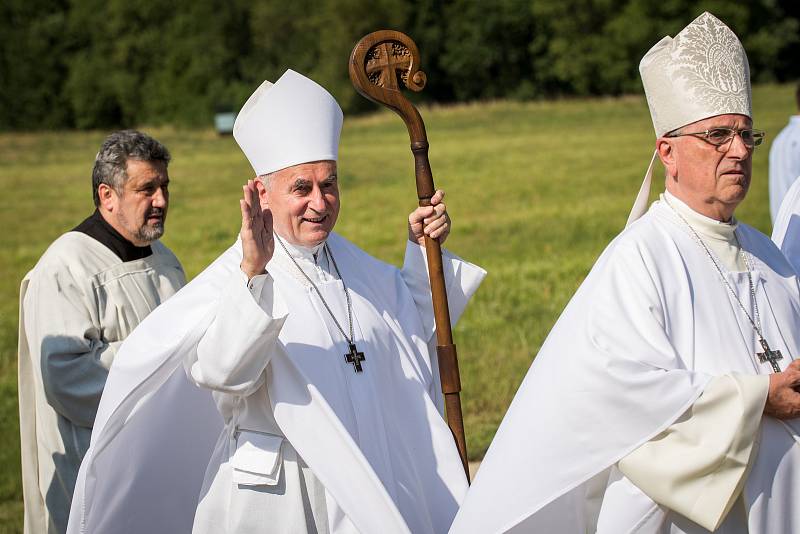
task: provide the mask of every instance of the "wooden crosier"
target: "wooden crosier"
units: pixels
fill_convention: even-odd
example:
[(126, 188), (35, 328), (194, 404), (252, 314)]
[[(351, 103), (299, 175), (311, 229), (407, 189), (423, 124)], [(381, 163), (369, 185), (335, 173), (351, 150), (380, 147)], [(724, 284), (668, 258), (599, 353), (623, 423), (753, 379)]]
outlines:
[[(420, 206), (429, 206), (435, 189), (428, 156), (428, 143), (424, 123), (418, 111), (401, 93), (401, 86), (419, 92), (426, 85), (426, 75), (419, 69), (420, 57), (416, 44), (405, 33), (389, 30), (381, 30), (366, 35), (355, 46), (350, 57), (349, 70), (351, 80), (356, 90), (367, 99), (392, 109), (404, 120), (408, 130), (415, 162), (416, 187)], [(453, 343), (448, 304), (444, 279), (440, 242), (425, 235), (425, 244), (431, 287), (437, 338), (437, 350), (442, 390), (444, 395), (447, 421), (455, 440), (468, 481), (469, 477), (466, 446), (460, 398), (461, 389), (456, 349)]]

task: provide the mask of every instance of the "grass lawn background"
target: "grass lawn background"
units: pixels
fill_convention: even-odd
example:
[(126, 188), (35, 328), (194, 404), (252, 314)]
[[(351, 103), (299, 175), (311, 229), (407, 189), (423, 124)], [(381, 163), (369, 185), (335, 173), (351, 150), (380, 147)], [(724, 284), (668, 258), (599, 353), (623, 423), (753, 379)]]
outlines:
[[(654, 134), (643, 96), (525, 103), (501, 102), (422, 109), (431, 143), (430, 158), (437, 186), (445, 189), (454, 229), (445, 246), (490, 272), (455, 331), (464, 390), (462, 396), (470, 457), (482, 457), (511, 399), (551, 326), (604, 247), (623, 227), (654, 147)], [(16, 372), (19, 282), (49, 244), (92, 212), (90, 167), (106, 132), (0, 133), (0, 251), (0, 492), (0, 534), (21, 532), (22, 517)], [(335, 230), (382, 260), (400, 266), (406, 237), (406, 216), (416, 205), (412, 158), (404, 123), (389, 111), (345, 121), (341, 144), (339, 167), (342, 210)], [(235, 239), (240, 219), (238, 201), (242, 183), (251, 176), (251, 169), (231, 137), (219, 137), (210, 130), (143, 129), (165, 143), (171, 152), (171, 203), (164, 242), (178, 255), (191, 279)], [(764, 232), (770, 232), (767, 180), (768, 152), (772, 141), (794, 111), (793, 86), (766, 85), (754, 88), (755, 126), (767, 131), (767, 142), (755, 151), (752, 189), (736, 216)], [(653, 197), (663, 187), (659, 167)]]

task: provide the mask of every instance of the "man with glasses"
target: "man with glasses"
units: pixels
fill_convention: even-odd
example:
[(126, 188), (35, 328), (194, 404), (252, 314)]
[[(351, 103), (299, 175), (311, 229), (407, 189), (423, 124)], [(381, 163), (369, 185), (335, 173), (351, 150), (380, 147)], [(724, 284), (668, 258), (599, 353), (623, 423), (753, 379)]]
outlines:
[[(800, 532), (800, 514), (794, 504), (800, 495), (800, 392), (800, 363), (792, 361), (800, 354), (800, 290), (791, 266), (767, 236), (735, 219), (735, 209), (744, 199), (750, 186), (753, 151), (765, 136), (753, 128), (748, 62), (736, 34), (711, 14), (704, 13), (674, 37), (664, 37), (642, 58), (640, 69), (657, 137), (654, 156), (627, 227), (606, 249), (546, 340), (501, 425), (450, 532), (532, 532), (755, 533)], [(646, 211), (654, 160), (658, 158), (666, 168), (665, 191)]]

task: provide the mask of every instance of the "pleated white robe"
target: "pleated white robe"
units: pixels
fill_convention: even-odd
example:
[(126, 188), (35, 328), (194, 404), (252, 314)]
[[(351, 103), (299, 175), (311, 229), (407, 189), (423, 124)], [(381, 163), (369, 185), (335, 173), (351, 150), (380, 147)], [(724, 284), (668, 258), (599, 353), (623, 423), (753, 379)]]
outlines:
[(65, 533), (72, 495), (81, 460), (88, 449), (93, 422), (110, 366), (121, 343), (148, 314), (185, 284), (185, 275), (179, 262), (172, 252), (159, 242), (151, 243), (152, 255), (142, 259), (124, 262), (103, 244), (88, 235), (73, 231), (63, 235), (52, 244), (22, 282), (20, 293), (19, 372), (19, 396), (23, 490), (25, 506), (25, 533)]
[[(445, 533), (467, 488), (457, 449), (437, 406), (438, 374), (435, 353), (429, 352), (434, 328), (425, 263), (420, 247), (410, 244), (402, 272), (367, 255), (334, 233), (327, 239), (351, 294), (358, 350), (365, 352), (364, 372), (356, 375), (344, 359), (347, 346), (315, 292), (299, 283), (286, 265), (268, 264), (273, 289), (266, 281), (264, 291), (280, 294), (283, 307), (272, 297), (254, 299), (238, 272), (242, 249), (238, 242), (164, 307), (160, 308), (134, 332), (118, 357), (101, 404), (89, 453), (81, 468), (69, 529), (71, 533), (139, 532), (162, 533), (189, 532), (194, 522), (199, 531), (236, 532), (311, 531), (323, 527), (332, 532)], [(452, 320), (458, 319), (486, 272), (452, 255), (445, 256), (445, 272)], [(334, 278), (319, 285), (337, 317), (347, 317), (342, 281)], [(244, 307), (221, 331), (236, 328), (221, 347), (213, 339), (218, 314)], [(223, 361), (237, 363), (226, 372), (197, 362), (217, 351)], [(191, 377), (205, 386), (202, 390), (191, 384), (181, 364), (188, 362)], [(131, 473), (118, 464), (124, 456), (137, 467)], [(258, 355), (262, 372), (251, 372)], [(215, 388), (216, 406), (206, 386)], [(238, 362), (248, 371), (237, 376)]]
[[(700, 533), (708, 530), (655, 502), (629, 481), (623, 485), (616, 463), (678, 422), (713, 383), (726, 375), (745, 380), (772, 370), (754, 357), (760, 350), (753, 329), (684, 223), (663, 202), (656, 202), (648, 213), (614, 240), (600, 258), (544, 343), (501, 425), (450, 531), (455, 533), (538, 532), (578, 533), (594, 532), (604, 514), (618, 520), (627, 514), (627, 528), (617, 522), (615, 532), (672, 533)], [(772, 532), (794, 532), (800, 530), (800, 513), (793, 504), (800, 495), (799, 421), (782, 422), (762, 416), (756, 456), (743, 484), (742, 507), (729, 513), (716, 532), (764, 534)], [(764, 334), (774, 349), (783, 352), (782, 369), (800, 352), (800, 291), (795, 273), (778, 249), (764, 235), (741, 223), (737, 231), (743, 249), (750, 255), (754, 288)], [(751, 315), (754, 308), (746, 272), (725, 275)], [(711, 481), (726, 461), (697, 466), (695, 477)], [(694, 493), (698, 503), (730, 497), (705, 495), (702, 488)], [(720, 458), (728, 460), (723, 449)]]

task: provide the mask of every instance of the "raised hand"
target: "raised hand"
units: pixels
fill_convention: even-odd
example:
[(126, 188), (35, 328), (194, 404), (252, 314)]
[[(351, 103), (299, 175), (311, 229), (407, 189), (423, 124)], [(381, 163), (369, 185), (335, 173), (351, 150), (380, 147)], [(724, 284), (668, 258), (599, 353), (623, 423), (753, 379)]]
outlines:
[(771, 374), (770, 379), (769, 390), (764, 410), (764, 414), (780, 419), (788, 419), (800, 417), (800, 395), (796, 388), (800, 387), (800, 360), (794, 360), (783, 372)]
[(444, 192), (438, 189), (431, 199), (431, 205), (418, 208), (411, 213), (408, 218), (408, 237), (410, 241), (419, 243), (424, 246), (424, 236), (426, 235), (439, 240), (439, 244), (443, 244), (449, 234), (451, 226), (451, 221), (444, 202)]
[(273, 257), (275, 243), (273, 235), (272, 216), (271, 211), (267, 208), (262, 208), (259, 199), (258, 191), (254, 180), (248, 180), (247, 184), (243, 186), (243, 198), (239, 200), (242, 217), (241, 230), (241, 237), (243, 252), (243, 257), (240, 267), (249, 279), (264, 273), (267, 262)]

